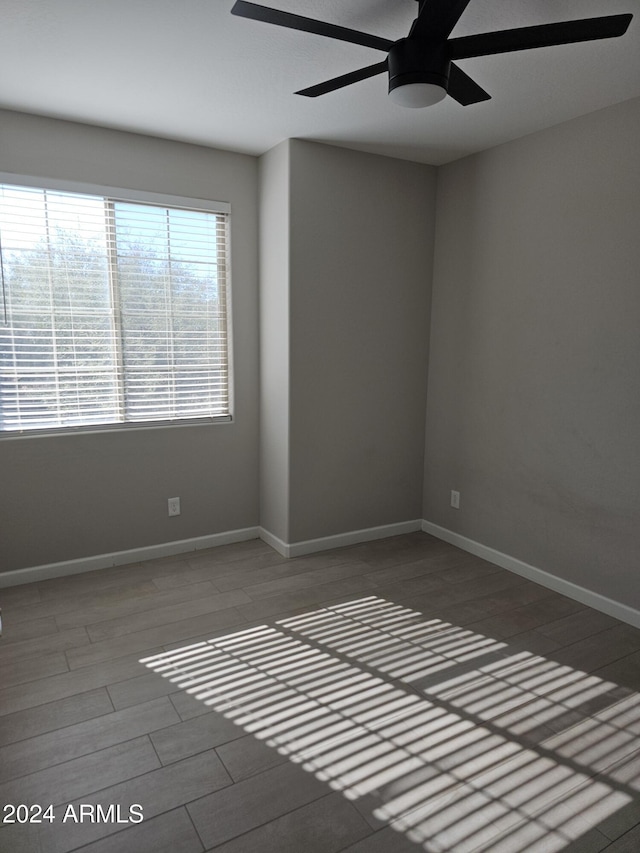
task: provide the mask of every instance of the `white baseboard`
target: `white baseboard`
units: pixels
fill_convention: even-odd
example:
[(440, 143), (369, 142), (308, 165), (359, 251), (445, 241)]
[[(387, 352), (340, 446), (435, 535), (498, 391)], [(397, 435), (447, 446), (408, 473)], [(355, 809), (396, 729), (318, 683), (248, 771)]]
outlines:
[(258, 526), (225, 532), (126, 550), (10, 571), (0, 574), (0, 588), (7, 587), (58, 577), (148, 560), (259, 538), (260, 534)]
[(420, 519), (363, 529), (309, 540), (287, 543), (261, 527), (252, 527), (89, 557), (26, 568), (0, 573), (0, 588), (148, 560), (259, 538), (286, 558), (300, 556), (417, 531), (421, 530), (477, 556), (640, 629), (640, 611), (588, 589), (573, 583), (490, 547), (426, 520)]
[(420, 531), (422, 522), (420, 519), (352, 531), (309, 540), (300, 541), (292, 543), (286, 543), (263, 528), (260, 528), (260, 538), (284, 556), (288, 558), (306, 555), (332, 549), (412, 532)]
[(622, 621), (640, 629), (640, 611), (569, 581), (565, 580), (527, 563), (455, 532), (423, 519), (421, 527), (423, 531), (508, 570)]
[(259, 530), (259, 538), (275, 550), (285, 558), (291, 557), (289, 552), (290, 546), (282, 540), (264, 528), (260, 527)]
[(105, 554), (31, 567), (0, 573), (0, 588), (12, 586), (121, 565), (129, 564), (252, 539), (260, 538), (286, 558), (294, 557), (420, 530), (422, 521), (418, 519), (410, 521), (363, 529), (321, 538), (291, 543), (286, 543), (262, 527), (252, 527)]

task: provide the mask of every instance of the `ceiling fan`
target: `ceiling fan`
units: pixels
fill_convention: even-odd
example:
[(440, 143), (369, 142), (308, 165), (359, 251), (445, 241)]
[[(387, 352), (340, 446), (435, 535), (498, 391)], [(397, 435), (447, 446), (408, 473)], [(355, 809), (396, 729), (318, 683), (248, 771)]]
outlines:
[(621, 36), (625, 33), (632, 18), (629, 13), (526, 27), (455, 38), (448, 38), (470, 0), (419, 0), (418, 14), (407, 37), (394, 41), (333, 24), (248, 2), (237, 0), (231, 10), (234, 15), (349, 42), (383, 51), (388, 54), (385, 60), (296, 92), (306, 97), (316, 97), (387, 71), (389, 75), (389, 95), (395, 102), (408, 107), (422, 107), (437, 103), (448, 94), (463, 106), (478, 103), (491, 97), (456, 64), (454, 60), (542, 47)]

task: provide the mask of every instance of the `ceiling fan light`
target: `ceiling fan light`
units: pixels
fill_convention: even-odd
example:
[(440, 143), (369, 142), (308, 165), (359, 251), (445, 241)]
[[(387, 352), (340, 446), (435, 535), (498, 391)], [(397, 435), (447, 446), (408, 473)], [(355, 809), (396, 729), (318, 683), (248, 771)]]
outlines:
[(432, 43), (420, 39), (406, 38), (394, 43), (388, 53), (389, 95), (392, 100), (402, 106), (412, 108), (422, 108), (438, 103), (447, 95), (451, 63), (446, 47), (446, 43)]
[(401, 106), (411, 108), (422, 108), (433, 105), (444, 99), (447, 93), (446, 89), (439, 85), (434, 83), (420, 82), (416, 82), (398, 86), (389, 90), (389, 96), (393, 102)]

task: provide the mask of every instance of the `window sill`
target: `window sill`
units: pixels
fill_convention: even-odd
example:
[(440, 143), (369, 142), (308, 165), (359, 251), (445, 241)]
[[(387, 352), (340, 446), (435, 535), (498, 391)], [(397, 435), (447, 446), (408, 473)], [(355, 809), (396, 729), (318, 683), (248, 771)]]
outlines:
[(0, 441), (14, 439), (57, 437), (76, 435), (101, 434), (128, 431), (167, 429), (228, 424), (232, 422), (232, 415), (215, 417), (166, 421), (140, 422), (131, 422), (111, 424), (100, 424), (70, 427), (18, 430), (9, 430), (0, 432)]

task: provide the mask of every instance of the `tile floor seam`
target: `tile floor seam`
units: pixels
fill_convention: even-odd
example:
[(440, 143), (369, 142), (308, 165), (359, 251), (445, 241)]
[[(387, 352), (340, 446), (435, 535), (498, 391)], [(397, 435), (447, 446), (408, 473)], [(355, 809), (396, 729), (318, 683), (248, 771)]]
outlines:
[[(197, 828), (195, 824), (191, 814), (186, 803), (179, 808), (184, 809), (188, 819), (200, 843), (203, 852), (205, 849), (205, 845), (204, 841)], [(195, 800), (191, 802), (196, 802)], [(178, 853), (178, 851), (175, 852)]]
[[(87, 724), (96, 724), (101, 720), (105, 720), (113, 714), (115, 713), (119, 713), (123, 710), (130, 710), (130, 708), (138, 707), (140, 706), (129, 706), (129, 708), (117, 710), (112, 705), (112, 710), (106, 711), (105, 713), (69, 724), (57, 727), (55, 729), (43, 732), (15, 741), (13, 741), (0, 745), (0, 755), (5, 747), (10, 747), (26, 743), (31, 740), (51, 736), (55, 733), (62, 733), (69, 729)], [(155, 729), (152, 731), (158, 731), (179, 723), (173, 722), (175, 723), (169, 723), (159, 729)], [(130, 740), (136, 739), (139, 735), (135, 735), (131, 738), (126, 739), (123, 741), (115, 741), (113, 745)], [(172, 708), (178, 717), (180, 716), (171, 702)], [(154, 702), (160, 699), (170, 697), (158, 697), (158, 699), (147, 701)], [(83, 753), (80, 755), (74, 757), (83, 757), (81, 756), (90, 753)], [(142, 734), (151, 734), (151, 732), (145, 732)], [(140, 703), (141, 705), (148, 703)]]
[[(621, 654), (617, 657), (611, 659), (594, 670), (588, 670), (588, 674), (596, 674), (598, 670), (619, 662), (620, 661), (638, 654), (640, 651), (640, 643), (637, 648), (624, 654)], [(555, 651), (559, 654), (562, 652), (575, 646), (577, 647), (581, 646), (581, 642), (579, 641), (566, 646), (562, 646)], [(575, 668), (575, 665), (570, 663), (565, 665)], [(599, 635), (595, 634), (594, 637)], [(609, 628), (604, 630), (610, 630)]]
[[(282, 812), (276, 816), (262, 822), (254, 825), (245, 831), (237, 834), (220, 842), (212, 847), (205, 847), (205, 851), (211, 851), (223, 845), (241, 838), (269, 824), (278, 819), (294, 813), (306, 807), (311, 803), (315, 803), (319, 801), (324, 800), (336, 793), (336, 792), (330, 790), (308, 802)], [(198, 801), (196, 800), (185, 805), (189, 812), (189, 806)], [(205, 799), (208, 795), (200, 799)], [(203, 844), (204, 847), (204, 840), (201, 839)], [(266, 773), (267, 771), (262, 771)]]
[[(25, 774), (8, 778), (0, 784), (4, 786), (39, 774), (56, 768), (61, 768), (75, 761), (105, 752), (116, 747), (135, 741), (145, 739), (149, 740), (149, 744), (153, 749), (153, 745), (147, 733), (128, 738), (86, 753), (82, 753), (69, 759), (51, 764)], [(160, 769), (163, 765), (158, 757), (159, 765), (155, 770)], [(128, 778), (138, 778), (136, 775)], [(144, 772), (155, 772), (153, 770)], [(157, 757), (155, 749), (153, 750)]]

